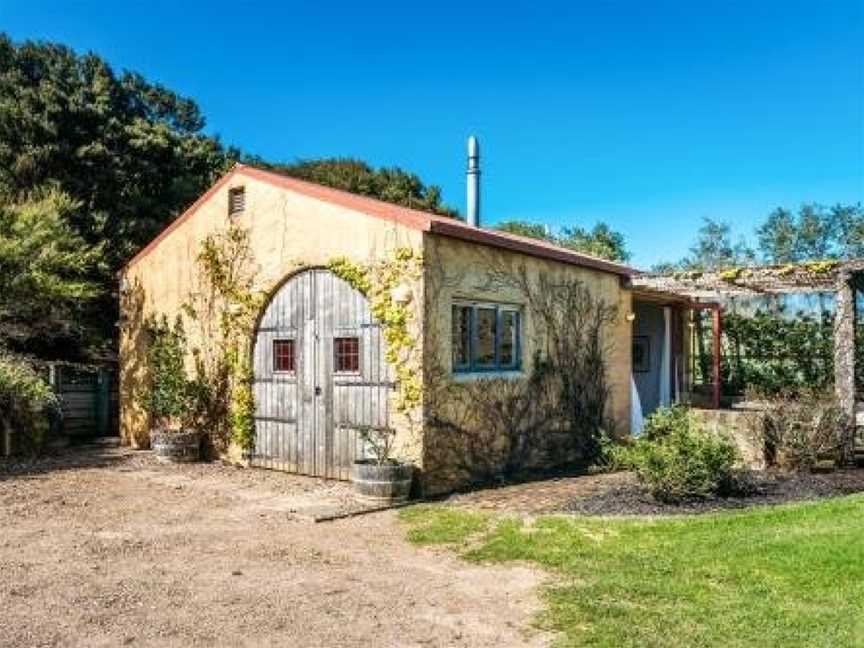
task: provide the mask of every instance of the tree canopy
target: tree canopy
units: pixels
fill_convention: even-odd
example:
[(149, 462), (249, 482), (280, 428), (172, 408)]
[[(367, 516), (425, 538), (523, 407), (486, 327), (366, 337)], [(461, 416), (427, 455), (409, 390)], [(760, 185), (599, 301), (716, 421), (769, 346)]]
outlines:
[[(204, 133), (205, 120), (196, 102), (130, 71), (116, 72), (95, 53), (78, 54), (63, 45), (40, 42), (16, 43), (0, 32), (0, 204), (7, 205), (2, 214), (5, 257), (0, 258), (0, 290), (0, 325), (11, 326), (9, 300), (28, 296), (13, 327), (21, 347), (32, 352), (78, 357), (81, 345), (113, 339), (117, 304), (111, 296), (116, 271), (239, 159), (286, 174), (407, 206), (453, 216), (457, 213), (442, 204), (440, 189), (423, 183), (418, 176), (398, 168), (374, 169), (360, 160), (336, 158), (302, 161), (290, 164), (270, 164), (222, 144), (217, 137)], [(9, 273), (17, 273), (42, 244), (74, 264), (72, 275), (56, 266), (48, 273), (34, 266), (12, 285)], [(70, 292), (74, 285), (91, 287), (98, 295), (80, 293), (76, 299), (54, 301), (58, 287)], [(48, 339), (41, 336), (51, 322), (62, 335)], [(36, 254), (35, 261), (50, 265), (50, 260)], [(71, 317), (72, 304), (77, 302), (78, 316)], [(22, 223), (38, 226), (32, 233)], [(46, 308), (55, 302), (57, 310)]]
[(501, 222), (495, 226), (497, 230), (546, 241), (579, 252), (618, 262), (627, 262), (631, 256), (626, 247), (626, 242), (622, 234), (613, 230), (606, 223), (598, 223), (590, 230), (577, 226), (570, 226), (562, 228), (557, 234), (543, 224), (518, 220), (511, 220)]
[(26, 42), (17, 46), (0, 34), (0, 192), (16, 199), (50, 182), (81, 204), (69, 225), (90, 244), (103, 244), (109, 267), (116, 268), (198, 196), (237, 156), (237, 152), (223, 147), (216, 138), (202, 134), (204, 120), (196, 103), (131, 72), (115, 73), (107, 63), (94, 54), (78, 55), (62, 45)]
[(778, 264), (810, 260), (851, 258), (864, 255), (864, 211), (860, 205), (838, 205), (828, 208), (814, 204), (803, 204), (796, 215), (787, 209), (776, 208), (756, 231), (760, 251), (765, 262)]
[(360, 160), (339, 157), (275, 165), (222, 145), (218, 138), (204, 133), (205, 120), (196, 102), (129, 70), (117, 74), (103, 59), (92, 53), (81, 55), (59, 44), (27, 42), (16, 44), (0, 33), (0, 194), (16, 199), (50, 182), (82, 205), (70, 225), (90, 244), (103, 243), (109, 269), (116, 269), (198, 197), (236, 161), (240, 159), (304, 179), (402, 205), (455, 216), (455, 212), (442, 204), (440, 188), (424, 184), (417, 175), (398, 168), (374, 169)]
[(681, 263), (688, 268), (712, 270), (751, 263), (755, 260), (755, 254), (743, 239), (733, 243), (730, 224), (705, 218), (698, 232), (697, 239), (690, 249), (690, 255)]
[(16, 204), (0, 204), (0, 346), (14, 351), (48, 355), (61, 353), (60, 347), (76, 349), (88, 334), (87, 324), (92, 313), (90, 308), (103, 293), (103, 286), (95, 279), (104, 269), (102, 244), (91, 246), (69, 224), (82, 205), (57, 189), (49, 189), (37, 193)]
[(434, 185), (427, 185), (415, 174), (406, 171), (398, 167), (386, 167), (375, 169), (363, 161), (351, 158), (328, 158), (312, 160), (301, 160), (294, 163), (269, 163), (257, 158), (248, 158), (248, 162), (290, 176), (407, 207), (453, 217), (458, 217), (458, 212), (442, 203), (440, 188)]
[[(0, 328), (0, 342), (43, 354), (77, 355), (81, 345), (113, 339), (116, 304), (111, 296), (116, 270), (192, 202), (238, 159), (284, 174), (409, 207), (456, 217), (458, 213), (441, 202), (441, 189), (398, 167), (374, 168), (359, 159), (336, 157), (275, 164), (245, 154), (204, 131), (205, 120), (196, 102), (130, 71), (116, 72), (95, 53), (80, 55), (60, 44), (28, 42), (17, 44), (0, 32)], [(759, 258), (773, 263), (864, 255), (864, 214), (860, 205), (824, 207), (804, 204), (797, 214), (777, 208), (756, 231)], [(555, 233), (540, 223), (508, 220), (497, 229), (552, 242), (571, 249), (617, 261), (630, 260), (624, 237), (602, 222), (592, 228), (566, 227)], [(707, 219), (688, 257), (670, 267), (718, 267), (751, 262), (758, 257), (743, 241), (733, 242), (729, 225)]]
[(771, 212), (755, 230), (757, 249), (752, 249), (742, 237), (733, 243), (731, 226), (727, 223), (706, 218), (688, 255), (677, 262), (661, 262), (651, 269), (656, 272), (670, 272), (680, 269), (700, 269), (711, 270), (757, 263), (780, 264), (820, 260), (840, 260), (864, 256), (864, 210), (861, 205), (836, 205), (830, 208), (807, 202), (799, 208), (797, 214), (788, 209), (780, 207)]

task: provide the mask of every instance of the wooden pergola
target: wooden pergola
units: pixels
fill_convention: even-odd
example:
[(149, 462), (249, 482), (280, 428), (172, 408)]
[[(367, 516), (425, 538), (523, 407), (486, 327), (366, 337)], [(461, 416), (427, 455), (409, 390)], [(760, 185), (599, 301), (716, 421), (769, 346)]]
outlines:
[(639, 293), (645, 291), (677, 295), (691, 300), (690, 308), (712, 310), (712, 336), (714, 340), (713, 367), (713, 406), (720, 407), (720, 338), (722, 331), (722, 302), (730, 297), (781, 294), (831, 293), (835, 294), (834, 331), (834, 386), (837, 402), (851, 420), (855, 420), (856, 408), (855, 357), (856, 291), (864, 289), (864, 258), (845, 261), (826, 261), (768, 266), (739, 267), (713, 271), (688, 270), (669, 274), (644, 274), (633, 278), (634, 292)]

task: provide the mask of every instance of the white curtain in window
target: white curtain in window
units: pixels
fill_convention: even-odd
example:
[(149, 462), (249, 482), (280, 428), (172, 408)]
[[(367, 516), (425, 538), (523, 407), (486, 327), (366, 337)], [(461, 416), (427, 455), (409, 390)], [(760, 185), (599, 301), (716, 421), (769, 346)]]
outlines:
[(633, 374), (631, 374), (631, 400), (630, 427), (631, 435), (638, 436), (641, 434), (644, 422), (641, 401)]

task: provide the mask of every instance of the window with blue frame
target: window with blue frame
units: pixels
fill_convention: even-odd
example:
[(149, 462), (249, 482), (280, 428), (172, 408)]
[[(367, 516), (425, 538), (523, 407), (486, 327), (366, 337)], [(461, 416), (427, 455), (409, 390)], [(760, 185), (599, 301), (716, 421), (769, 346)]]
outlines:
[(515, 370), (520, 368), (521, 332), (519, 307), (512, 305), (481, 303), (455, 303), (452, 307), (452, 364), (454, 372), (471, 372)]

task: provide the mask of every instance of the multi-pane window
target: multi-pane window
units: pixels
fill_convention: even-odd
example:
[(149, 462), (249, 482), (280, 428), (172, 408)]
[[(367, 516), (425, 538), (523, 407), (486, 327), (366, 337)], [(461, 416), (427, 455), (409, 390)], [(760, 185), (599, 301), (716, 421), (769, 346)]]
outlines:
[(295, 339), (278, 339), (273, 341), (273, 370), (279, 372), (295, 372)]
[(471, 306), (454, 305), (452, 311), (452, 359), (454, 371), (465, 370), (469, 370), (471, 363), (471, 319), (473, 310)]
[(520, 364), (520, 312), (517, 306), (494, 304), (454, 304), (452, 308), (451, 336), (453, 371), (458, 372), (519, 369)]
[(358, 373), (360, 370), (360, 347), (359, 338), (355, 337), (339, 337), (334, 339), (334, 371), (338, 373)]
[(233, 216), (241, 212), (245, 209), (245, 188), (243, 187), (230, 188), (228, 194), (228, 208), (229, 216)]

